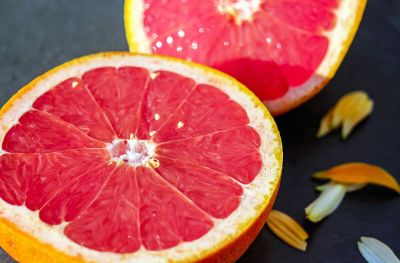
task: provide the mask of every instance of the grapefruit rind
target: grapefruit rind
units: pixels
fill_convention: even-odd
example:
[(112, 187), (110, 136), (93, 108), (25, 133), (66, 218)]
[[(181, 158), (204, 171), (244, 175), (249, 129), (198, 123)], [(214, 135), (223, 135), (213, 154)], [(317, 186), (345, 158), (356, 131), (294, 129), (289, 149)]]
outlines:
[(1, 217), (1, 212), (0, 214), (0, 244), (1, 248), (5, 250), (11, 256), (19, 262), (27, 262), (44, 263), (53, 262), (55, 258), (60, 263), (77, 263), (84, 262), (81, 257), (71, 257), (65, 254), (58, 251), (52, 246), (44, 243), (24, 232), (18, 229), (16, 225)]
[[(299, 86), (293, 87), (289, 87), (289, 91), (282, 97), (275, 100), (269, 100), (264, 102), (271, 113), (275, 116), (281, 115), (299, 106), (310, 99), (320, 91), (332, 79), (343, 60), (352, 42), (361, 21), (367, 1), (368, 0), (342, 0), (339, 9), (336, 10), (336, 19), (337, 17), (336, 27), (331, 31), (325, 33), (330, 42), (327, 53), (325, 57), (315, 72), (306, 82)], [(144, 7), (143, 0), (125, 0), (124, 21), (128, 45), (131, 52), (151, 53), (150, 41), (145, 32), (143, 24)]]
[[(144, 10), (144, 6), (142, 1), (134, 0), (126, 0), (124, 4), (124, 21), (126, 37), (128, 44), (129, 50), (134, 53), (143, 53), (147, 54), (151, 53), (150, 42), (144, 30), (143, 23)], [(131, 14), (133, 13), (136, 15), (131, 16), (127, 14)]]
[(260, 231), (260, 217), (265, 217), (272, 204), (278, 188), (282, 169), (282, 146), (278, 130), (272, 117), (262, 102), (250, 91), (234, 79), (216, 70), (193, 63), (177, 59), (151, 55), (134, 55), (127, 52), (106, 52), (87, 56), (70, 61), (55, 68), (34, 80), (22, 89), (7, 102), (0, 111), (0, 122), (2, 126), (0, 133), (0, 142), (2, 142), (6, 133), (18, 120), (23, 113), (30, 109), (33, 103), (38, 97), (61, 81), (70, 77), (79, 76), (90, 69), (102, 66), (112, 66), (116, 67), (133, 65), (146, 68), (152, 71), (162, 69), (181, 74), (191, 78), (200, 83), (211, 84), (224, 91), (234, 100), (240, 103), (249, 116), (251, 126), (260, 134), (261, 140), (260, 152), (263, 159), (263, 166), (254, 181), (246, 185), (242, 184), (244, 191), (240, 205), (230, 216), (222, 220), (214, 219), (215, 227), (202, 237), (192, 242), (185, 242), (171, 248), (158, 251), (149, 251), (143, 248), (134, 253), (128, 254), (119, 254), (108, 252), (99, 252), (81, 246), (68, 239), (63, 233), (66, 223), (55, 226), (50, 226), (40, 220), (37, 212), (33, 212), (24, 206), (13, 206), (0, 199), (0, 234), (11, 238), (0, 239), (0, 246), (21, 262), (30, 262), (34, 253), (38, 258), (37, 262), (49, 262), (48, 258), (38, 259), (52, 255), (58, 259), (58, 255), (63, 255), (72, 262), (76, 261), (104, 262), (193, 262), (218, 258), (230, 244), (241, 244), (242, 250), (231, 255), (240, 256), (255, 237), (254, 233), (250, 239), (246, 234)]

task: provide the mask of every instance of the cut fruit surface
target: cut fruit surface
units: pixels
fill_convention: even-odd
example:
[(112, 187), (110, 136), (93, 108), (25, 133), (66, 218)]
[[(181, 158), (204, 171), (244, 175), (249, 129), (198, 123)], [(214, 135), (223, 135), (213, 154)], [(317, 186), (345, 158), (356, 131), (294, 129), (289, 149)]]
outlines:
[(56, 259), (60, 262), (88, 261), (93, 262), (183, 262), (236, 260), (250, 244), (260, 230), (276, 195), (280, 179), (282, 159), (281, 143), (275, 123), (263, 104), (239, 82), (219, 72), (200, 65), (165, 57), (114, 52), (98, 54), (77, 59), (59, 66), (33, 81), (14, 96), (1, 110), (0, 193), (0, 246), (21, 262), (48, 262)]
[(177, 0), (125, 0), (125, 24), (127, 40), (131, 51), (169, 55), (201, 63), (216, 68), (229, 74), (247, 86), (264, 102), (274, 115), (281, 114), (297, 106), (318, 92), (335, 73), (352, 41), (365, 7), (366, 0), (211, 0), (201, 2)]

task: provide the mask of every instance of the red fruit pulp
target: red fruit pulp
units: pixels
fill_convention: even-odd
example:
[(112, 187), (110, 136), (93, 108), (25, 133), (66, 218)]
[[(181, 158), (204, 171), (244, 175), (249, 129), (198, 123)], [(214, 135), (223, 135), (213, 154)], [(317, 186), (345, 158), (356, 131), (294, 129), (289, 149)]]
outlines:
[(285, 95), (289, 89), (299, 87), (309, 79), (320, 65), (328, 50), (329, 40), (325, 33), (333, 29), (335, 24), (335, 10), (338, 6), (338, 0), (222, 0), (216, 1), (212, 0), (200, 1), (174, 0), (164, 1), (144, 0), (144, 30), (151, 42), (151, 52), (187, 59), (214, 67), (231, 75), (240, 81), (253, 91), (262, 100), (275, 100)]
[[(50, 225), (57, 225), (67, 221), (64, 233), (68, 238), (81, 245), (95, 250), (125, 253), (137, 251), (141, 246), (149, 250), (159, 250), (197, 239), (207, 233), (214, 225), (214, 219), (225, 219), (238, 207), (243, 192), (241, 184), (251, 183), (261, 169), (260, 136), (249, 124), (249, 119), (244, 109), (227, 95), (215, 87), (199, 83), (180, 75), (166, 71), (161, 71), (150, 74), (147, 69), (135, 67), (104, 67), (91, 70), (78, 77), (66, 79), (39, 97), (33, 104), (32, 109), (22, 115), (17, 123), (7, 132), (2, 145), (3, 152), (0, 156), (0, 198), (13, 205), (24, 206), (33, 211), (39, 211), (40, 220)], [(148, 166), (149, 158), (157, 158), (158, 167)]]

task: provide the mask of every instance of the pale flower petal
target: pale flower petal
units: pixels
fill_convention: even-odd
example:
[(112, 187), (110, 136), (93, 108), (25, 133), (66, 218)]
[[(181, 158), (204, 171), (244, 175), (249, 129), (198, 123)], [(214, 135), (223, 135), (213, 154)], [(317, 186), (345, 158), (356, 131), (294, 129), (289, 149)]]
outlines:
[(318, 198), (313, 202), (305, 208), (306, 217), (313, 222), (319, 222), (334, 211), (339, 205), (343, 199), (347, 190), (347, 186), (340, 184), (331, 184), (326, 186)]
[(353, 184), (348, 184), (347, 187), (347, 192), (353, 192), (361, 189), (365, 187), (366, 185), (367, 187), (367, 183), (357, 183)]
[[(345, 185), (347, 188), (347, 192), (353, 192), (359, 190), (363, 188), (368, 185), (365, 183), (356, 183), (352, 184), (342, 184)], [(328, 187), (328, 186), (334, 184), (338, 184), (333, 182), (328, 182), (328, 183), (321, 185), (316, 186), (316, 190), (321, 192), (322, 191)]]
[(361, 237), (357, 244), (360, 252), (368, 263), (400, 263), (400, 261), (393, 252), (390, 247), (385, 244), (377, 239), (370, 237)]

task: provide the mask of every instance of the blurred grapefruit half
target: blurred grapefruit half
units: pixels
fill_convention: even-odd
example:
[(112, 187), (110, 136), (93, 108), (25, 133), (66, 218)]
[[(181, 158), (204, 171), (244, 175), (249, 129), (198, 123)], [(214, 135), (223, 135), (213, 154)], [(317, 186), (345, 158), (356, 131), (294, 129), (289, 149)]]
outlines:
[(254, 92), (267, 106), (273, 115), (279, 115), (296, 107), (316, 94), (334, 75), (345, 55), (357, 30), (366, 4), (366, 0), (206, 0), (202, 1), (184, 0), (125, 0), (125, 22), (126, 34), (130, 50), (134, 52), (163, 54), (198, 62), (218, 69), (233, 76)]
[(262, 227), (275, 198), (280, 180), (282, 161), (281, 141), (275, 123), (263, 103), (241, 84), (229, 76), (209, 68), (181, 60), (152, 55), (134, 55), (127, 52), (96, 54), (70, 61), (37, 78), (21, 90), (1, 109), (0, 116), (0, 246), (19, 262), (233, 262), (245, 251)]

